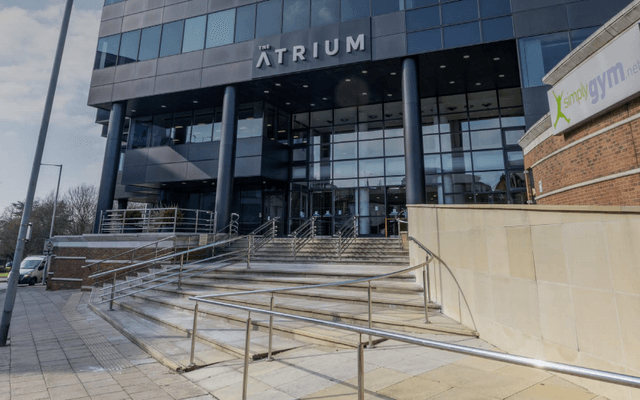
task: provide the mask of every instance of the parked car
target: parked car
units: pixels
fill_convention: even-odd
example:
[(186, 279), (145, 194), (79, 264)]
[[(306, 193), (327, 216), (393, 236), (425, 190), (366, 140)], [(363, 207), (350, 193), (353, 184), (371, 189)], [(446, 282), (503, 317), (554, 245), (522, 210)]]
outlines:
[(46, 261), (46, 256), (27, 256), (22, 262), (20, 266), (19, 275), (19, 284), (25, 284), (34, 285), (39, 282), (42, 282), (43, 278)]

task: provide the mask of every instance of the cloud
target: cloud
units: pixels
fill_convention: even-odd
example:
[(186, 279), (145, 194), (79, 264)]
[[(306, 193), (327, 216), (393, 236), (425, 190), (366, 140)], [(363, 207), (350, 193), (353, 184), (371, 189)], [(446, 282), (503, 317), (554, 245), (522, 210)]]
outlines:
[[(64, 5), (57, 4), (38, 11), (26, 10), (15, 6), (0, 10), (0, 37), (7, 38), (0, 47), (0, 106), (0, 121), (29, 122), (40, 119), (49, 83), (53, 61), (58, 39)], [(74, 10), (67, 39), (54, 107), (52, 123), (70, 126), (91, 123), (94, 115), (86, 112), (78, 114), (77, 105), (81, 98), (85, 105), (87, 96), (99, 26), (100, 16), (98, 11)]]
[[(64, 6), (60, 0), (43, 1), (23, 0), (18, 1), (2, 0), (0, 7), (0, 93), (0, 212), (13, 202), (24, 200), (31, 171), (37, 139), (59, 34)], [(86, 105), (100, 22), (102, 0), (85, 0), (75, 6), (72, 15), (43, 159), (45, 163), (64, 164), (61, 185), (62, 192), (81, 183), (98, 184), (104, 151), (105, 141), (100, 135), (101, 127), (95, 124), (95, 110)], [(57, 180), (57, 169), (50, 167), (42, 167), (36, 197), (43, 197), (56, 187)]]

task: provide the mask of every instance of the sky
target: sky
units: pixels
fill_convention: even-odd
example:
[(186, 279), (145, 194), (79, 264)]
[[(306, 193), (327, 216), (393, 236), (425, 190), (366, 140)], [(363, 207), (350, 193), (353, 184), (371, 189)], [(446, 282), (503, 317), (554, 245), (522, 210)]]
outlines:
[[(0, 213), (12, 203), (25, 200), (53, 62), (66, 0), (0, 0)], [(94, 123), (96, 110), (86, 105), (93, 64), (103, 0), (75, 0), (52, 115), (42, 163), (63, 164), (60, 193), (64, 193), (71, 187), (86, 183), (98, 186), (106, 142), (101, 136), (101, 127)], [(36, 194), (40, 198), (45, 197), (57, 187), (58, 167), (41, 167)]]

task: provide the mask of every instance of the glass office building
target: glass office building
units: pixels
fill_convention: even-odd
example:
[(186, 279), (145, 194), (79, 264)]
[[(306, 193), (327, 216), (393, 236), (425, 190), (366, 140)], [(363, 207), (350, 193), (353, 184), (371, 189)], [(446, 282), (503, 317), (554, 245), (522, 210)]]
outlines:
[(501, 204), (526, 202), (523, 157), (518, 141), (528, 127), (549, 111), (542, 76), (603, 23), (626, 6), (630, 0), (533, 2), (520, 0), (313, 0), (175, 1), (107, 0), (104, 7), (88, 104), (99, 108), (97, 122), (103, 124), (108, 143), (101, 186), (100, 209), (109, 209), (114, 199), (124, 206), (128, 200), (240, 214), (243, 229), (251, 230), (272, 217), (279, 217), (285, 234), (313, 215), (320, 216), (327, 234), (353, 215), (360, 216), (360, 234), (389, 234), (388, 222), (409, 203), (455, 204), (478, 203)]

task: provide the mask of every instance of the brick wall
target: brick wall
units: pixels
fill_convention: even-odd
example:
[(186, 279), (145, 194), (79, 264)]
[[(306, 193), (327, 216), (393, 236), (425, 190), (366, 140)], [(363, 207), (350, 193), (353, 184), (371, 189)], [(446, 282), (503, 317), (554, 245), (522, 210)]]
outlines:
[(49, 268), (47, 282), (47, 290), (57, 290), (80, 289), (83, 284), (84, 271), (81, 267), (86, 264), (86, 259), (83, 257), (67, 257), (55, 255), (51, 257), (51, 262)]
[[(533, 186), (539, 195), (591, 180), (635, 169), (640, 167), (640, 119), (620, 126), (576, 145), (544, 161), (533, 168)], [(538, 199), (538, 204), (579, 205), (623, 205), (636, 206), (640, 205), (640, 175), (632, 175), (567, 191)], [(640, 113), (640, 98), (637, 98), (585, 124), (562, 135), (549, 137), (525, 155), (525, 165), (527, 169), (539, 160), (552, 153), (593, 133)], [(539, 193), (538, 184), (542, 180), (543, 193)]]

